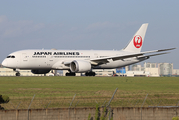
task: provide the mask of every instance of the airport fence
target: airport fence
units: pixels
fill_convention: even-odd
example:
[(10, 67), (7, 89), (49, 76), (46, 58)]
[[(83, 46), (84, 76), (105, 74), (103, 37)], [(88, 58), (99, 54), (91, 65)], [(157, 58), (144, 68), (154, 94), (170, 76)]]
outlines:
[(59, 108), (65, 108), (94, 107), (98, 104), (101, 108), (102, 106), (119, 107), (153, 107), (178, 106), (179, 102), (179, 92), (154, 92), (156, 93), (143, 91), (133, 92), (121, 91), (116, 88), (116, 90), (112, 91), (81, 91), (64, 91), (53, 91), (49, 92), (47, 88), (47, 90), (43, 90), (37, 89), (36, 91), (32, 90), (33, 91), (29, 90), (21, 92), (21, 90), (12, 91), (4, 94), (6, 94), (10, 97), (10, 101), (9, 102), (5, 104), (1, 104), (1, 106), (5, 108), (5, 110), (16, 109), (38, 109)]

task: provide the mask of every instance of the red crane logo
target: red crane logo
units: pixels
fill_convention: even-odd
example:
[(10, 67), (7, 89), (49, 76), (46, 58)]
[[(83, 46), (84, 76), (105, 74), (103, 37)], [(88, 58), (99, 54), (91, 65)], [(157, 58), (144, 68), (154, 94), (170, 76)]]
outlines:
[(140, 48), (142, 45), (142, 37), (140, 35), (136, 35), (133, 40), (134, 45), (136, 48)]

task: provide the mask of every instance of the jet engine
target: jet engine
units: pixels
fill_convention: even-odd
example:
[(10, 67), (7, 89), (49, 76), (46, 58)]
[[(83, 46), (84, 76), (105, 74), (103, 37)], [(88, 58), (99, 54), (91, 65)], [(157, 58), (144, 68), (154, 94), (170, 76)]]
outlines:
[(91, 69), (91, 64), (89, 62), (85, 61), (77, 60), (75, 60), (70, 63), (70, 68), (71, 72), (75, 72), (76, 74), (76, 72), (80, 73), (90, 71)]
[(32, 70), (30, 71), (34, 74), (45, 74), (50, 72), (50, 70), (48, 69), (41, 69), (37, 70)]

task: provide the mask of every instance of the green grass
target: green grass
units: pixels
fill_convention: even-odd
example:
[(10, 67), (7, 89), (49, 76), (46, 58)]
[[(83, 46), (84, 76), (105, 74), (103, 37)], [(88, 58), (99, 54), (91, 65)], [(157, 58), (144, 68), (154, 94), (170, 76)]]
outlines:
[(179, 77), (158, 77), (154, 78), (150, 77), (0, 77), (0, 93), (3, 95), (7, 95), (11, 98), (11, 102), (3, 106), (7, 109), (11, 109), (16, 108), (20, 102), (19, 108), (25, 108), (29, 105), (32, 98), (35, 93), (35, 98), (32, 105), (32, 108), (42, 108), (50, 103), (49, 107), (69, 107), (71, 100), (76, 93), (75, 101), (74, 99), (72, 107), (76, 106), (80, 107), (81, 106), (95, 106), (97, 102), (98, 104), (103, 105), (107, 104), (111, 98), (116, 88), (118, 89), (112, 102), (110, 106), (141, 106), (142, 103), (146, 95), (148, 94), (148, 97), (144, 106), (151, 106), (162, 105), (166, 106), (171, 105), (175, 105), (179, 99)]
[(34, 91), (36, 89), (40, 89), (42, 90), (47, 89), (50, 91), (56, 90), (57, 89), (61, 91), (92, 91), (105, 90), (114, 91), (118, 86), (119, 90), (126, 91), (142, 91), (140, 90), (157, 92), (172, 91), (178, 91), (179, 89), (178, 85), (179, 83), (179, 78), (177, 77), (159, 77), (155, 78), (147, 77), (0, 77), (0, 92), (5, 92), (13, 90), (23, 89), (30, 90)]

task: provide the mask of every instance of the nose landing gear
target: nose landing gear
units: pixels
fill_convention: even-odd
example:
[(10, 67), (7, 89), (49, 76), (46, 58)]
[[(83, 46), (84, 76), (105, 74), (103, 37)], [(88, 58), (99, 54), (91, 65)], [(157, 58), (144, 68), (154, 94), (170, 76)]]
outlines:
[(19, 76), (20, 76), (20, 73), (18, 72), (14, 75)]
[(12, 69), (16, 72), (15, 76), (20, 76), (20, 74), (19, 69)]

